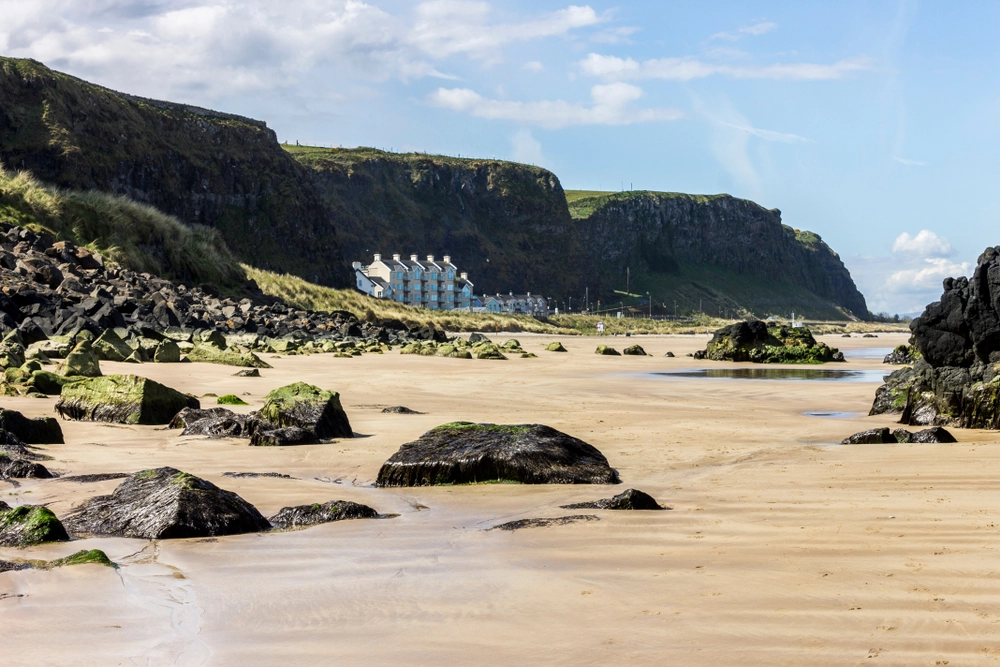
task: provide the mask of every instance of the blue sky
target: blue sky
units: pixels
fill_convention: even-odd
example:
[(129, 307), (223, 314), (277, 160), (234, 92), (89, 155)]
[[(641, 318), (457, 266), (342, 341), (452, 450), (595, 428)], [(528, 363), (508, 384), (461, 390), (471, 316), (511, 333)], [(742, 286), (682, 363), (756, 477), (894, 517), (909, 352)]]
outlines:
[(700, 193), (727, 192), (782, 211), (785, 224), (817, 232), (841, 255), (874, 311), (915, 312), (939, 295), (942, 277), (967, 274), (985, 246), (1000, 243), (994, 187), (1000, 174), (999, 4), (939, 2), (594, 2), (576, 5), (556, 2), (350, 1), (94, 0), (0, 0), (0, 54), (26, 57), (122, 91), (202, 105), (264, 119), (285, 141), (505, 158), (534, 163), (553, 169), (567, 189), (646, 189)]

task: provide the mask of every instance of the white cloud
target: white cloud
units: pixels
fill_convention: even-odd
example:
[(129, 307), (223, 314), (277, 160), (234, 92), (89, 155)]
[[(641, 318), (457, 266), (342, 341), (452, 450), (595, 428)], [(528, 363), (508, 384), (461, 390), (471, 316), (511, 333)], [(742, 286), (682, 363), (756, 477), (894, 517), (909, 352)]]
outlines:
[(927, 163), (923, 161), (912, 160), (899, 157), (893, 157), (893, 161), (894, 160), (904, 165), (909, 166), (926, 166)]
[(913, 268), (908, 268), (894, 272), (887, 277), (885, 287), (888, 291), (898, 293), (921, 293), (933, 290), (940, 290), (944, 278), (968, 275), (971, 264), (967, 262), (958, 263), (942, 257), (929, 257), (921, 259), (921, 264)]
[(591, 53), (578, 63), (584, 74), (611, 80), (657, 79), (683, 82), (717, 75), (738, 79), (764, 79), (798, 81), (809, 81), (842, 79), (852, 74), (873, 69), (874, 61), (864, 57), (843, 59), (831, 64), (803, 63), (760, 65), (710, 63), (694, 57), (650, 59), (640, 62), (633, 59)]
[(727, 32), (720, 32), (712, 35), (708, 40), (721, 39), (735, 41), (740, 39), (746, 35), (759, 36), (777, 29), (777, 23), (761, 21), (750, 25), (741, 27), (735, 33)]
[(683, 111), (666, 108), (634, 108), (632, 104), (644, 96), (642, 89), (633, 85), (621, 82), (602, 85), (596, 85), (591, 88), (591, 106), (561, 100), (526, 102), (489, 99), (467, 88), (457, 89), (440, 88), (429, 96), (428, 101), (435, 106), (469, 114), (476, 117), (494, 120), (508, 120), (549, 129), (558, 129), (572, 126), (593, 125), (625, 125), (644, 122), (671, 121), (683, 117)]
[(512, 159), (517, 162), (537, 165), (541, 165), (545, 163), (545, 159), (543, 155), (541, 143), (532, 135), (531, 131), (526, 128), (522, 128), (515, 133), (511, 138)]
[(940, 236), (929, 230), (923, 229), (914, 236), (906, 232), (899, 235), (893, 243), (893, 253), (903, 253), (926, 258), (940, 258), (950, 256), (952, 252), (952, 247), (948, 239)]
[(539, 61), (530, 61), (525, 63), (522, 67), (522, 69), (533, 72), (539, 72), (544, 70), (544, 65)]
[(9, 56), (34, 58), (61, 69), (139, 94), (183, 97), (186, 90), (208, 99), (236, 92), (291, 86), (320, 69), (328, 78), (357, 77), (370, 82), (391, 79), (410, 80), (424, 77), (455, 78), (441, 68), (453, 56), (488, 64), (502, 61), (510, 44), (561, 37), (577, 29), (601, 24), (605, 19), (588, 6), (572, 6), (512, 19), (498, 16), (490, 3), (465, 0), (430, 0), (393, 14), (362, 0), (308, 0), (282, 4), (267, 0), (148, 0), (142, 1), (0, 0), (0, 51)]

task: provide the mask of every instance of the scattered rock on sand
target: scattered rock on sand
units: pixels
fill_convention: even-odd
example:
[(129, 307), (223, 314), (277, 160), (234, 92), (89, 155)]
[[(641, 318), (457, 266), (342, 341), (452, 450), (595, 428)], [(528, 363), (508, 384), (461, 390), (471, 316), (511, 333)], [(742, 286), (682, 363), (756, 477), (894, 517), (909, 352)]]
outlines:
[(243, 352), (232, 349), (222, 349), (214, 345), (206, 343), (198, 343), (187, 354), (187, 359), (192, 362), (212, 363), (232, 366), (254, 368), (272, 368), (265, 362), (252, 352)]
[(335, 500), (320, 504), (304, 505), (284, 508), (268, 520), (276, 529), (289, 529), (343, 520), (356, 519), (379, 518), (378, 512), (369, 506), (342, 500)]
[(239, 414), (225, 408), (216, 407), (207, 409), (184, 408), (175, 415), (169, 424), (169, 428), (183, 428), (181, 435), (203, 435), (213, 437), (222, 437), (245, 438), (250, 437), (252, 429), (248, 415)]
[(63, 386), (60, 399), (54, 409), (66, 419), (129, 424), (168, 424), (179, 411), (186, 407), (200, 408), (200, 404), (197, 399), (143, 377), (132, 375), (111, 375), (89, 379)]
[(560, 342), (556, 341), (548, 344), (546, 347), (546, 351), (555, 352), (567, 352), (567, 350)]
[(883, 363), (895, 365), (904, 365), (913, 364), (921, 355), (914, 345), (901, 344), (895, 348), (892, 352), (884, 357)]
[(220, 405), (248, 405), (248, 403), (239, 397), (234, 394), (227, 394), (218, 397), (216, 403)]
[(24, 459), (11, 457), (5, 453), (0, 453), (0, 479), (23, 479), (27, 478), (48, 479), (54, 477), (43, 465)]
[(413, 410), (405, 406), (391, 406), (385, 408), (381, 410), (382, 413), (393, 414), (408, 414), (419, 415), (424, 413)]
[(941, 427), (936, 426), (913, 433), (905, 429), (900, 428), (893, 431), (893, 435), (898, 442), (903, 443), (919, 443), (923, 444), (942, 443), (953, 443), (957, 442), (954, 436), (948, 431)]
[(233, 376), (240, 377), (261, 377), (259, 370), (260, 369), (254, 368), (250, 369), (245, 369), (237, 372)]
[(254, 425), (249, 444), (253, 446), (291, 446), (298, 445), (319, 444), (320, 440), (312, 429), (306, 429), (292, 426), (288, 427), (273, 427), (274, 425), (266, 422), (262, 422)]
[(260, 419), (280, 427), (295, 427), (313, 432), (318, 439), (353, 437), (353, 431), (347, 416), (341, 405), (339, 394), (301, 382), (297, 382), (271, 391), (265, 397), (265, 403), (257, 413)]
[(637, 344), (624, 348), (623, 353), (624, 355), (637, 356), (649, 356), (641, 346)]
[(24, 505), (13, 508), (0, 500), (0, 546), (24, 547), (47, 542), (68, 541), (69, 537), (63, 525), (55, 515), (48, 509), (42, 506)]
[(6, 431), (13, 434), (20, 440), (28, 444), (64, 444), (64, 439), (60, 424), (55, 418), (49, 417), (28, 418), (18, 411), (4, 409), (0, 409), (0, 430)]
[(666, 352), (668, 353), (665, 353), (664, 357), (673, 358), (675, 357), (674, 353), (670, 351)]
[(500, 350), (497, 346), (491, 343), (475, 346), (476, 358), (478, 359), (495, 360), (506, 360), (507, 358)]
[(875, 444), (896, 443), (897, 440), (890, 431), (890, 428), (881, 428), (871, 429), (856, 433), (844, 439), (841, 444), (847, 445), (856, 444)]
[(85, 502), (66, 516), (64, 524), (69, 532), (75, 535), (98, 535), (152, 539), (161, 539), (218, 536), (269, 530), (270, 524), (253, 506), (234, 493), (220, 489), (210, 482), (169, 467), (133, 473), (109, 495), (96, 497)]
[(224, 472), (221, 476), (233, 478), (269, 478), (292, 479), (296, 479), (289, 475), (273, 472)]
[(658, 510), (669, 509), (658, 504), (654, 498), (644, 492), (634, 489), (629, 489), (613, 497), (590, 502), (584, 502), (560, 506), (564, 509), (594, 509), (617, 510)]
[(532, 484), (553, 483), (585, 483), (600, 484), (619, 483), (618, 475), (601, 452), (587, 443), (547, 426), (536, 424), (514, 425), (478, 424), (467, 422), (455, 422), (439, 426), (423, 434), (418, 440), (405, 444), (382, 465), (377, 478), (376, 487), (419, 486), (507, 481)]
[(790, 327), (753, 320), (740, 322), (716, 330), (705, 350), (695, 354), (695, 358), (707, 358), (712, 360), (763, 363), (822, 363), (834, 361), (842, 362), (845, 358), (840, 351), (814, 339), (810, 331), (804, 327)]
[(78, 376), (89, 377), (98, 377), (102, 375), (97, 357), (89, 340), (82, 340), (69, 354), (59, 369), (59, 374), (65, 377), (74, 377)]
[(621, 356), (619, 352), (614, 348), (605, 344), (601, 344), (597, 346), (595, 352), (596, 354), (608, 356)]
[(599, 517), (595, 515), (571, 515), (561, 517), (524, 519), (508, 522), (494, 526), (487, 530), (493, 530), (514, 531), (525, 528), (544, 527), (563, 525), (580, 522), (600, 521)]

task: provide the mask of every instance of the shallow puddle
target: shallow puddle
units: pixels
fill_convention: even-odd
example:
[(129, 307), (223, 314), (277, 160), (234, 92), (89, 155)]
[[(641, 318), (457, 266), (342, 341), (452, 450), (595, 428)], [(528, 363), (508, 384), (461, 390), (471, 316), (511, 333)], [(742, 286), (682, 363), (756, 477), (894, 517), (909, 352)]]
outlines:
[(708, 368), (652, 373), (657, 376), (672, 378), (692, 378), (758, 380), (830, 381), (882, 383), (887, 373), (882, 370), (859, 370), (824, 368), (782, 367), (769, 367), (756, 368)]
[(875, 347), (871, 348), (867, 348), (841, 349), (846, 358), (851, 359), (883, 359), (894, 350), (890, 347)]
[(807, 411), (802, 413), (803, 415), (813, 417), (840, 419), (849, 419), (861, 416), (864, 413), (856, 412), (824, 411)]

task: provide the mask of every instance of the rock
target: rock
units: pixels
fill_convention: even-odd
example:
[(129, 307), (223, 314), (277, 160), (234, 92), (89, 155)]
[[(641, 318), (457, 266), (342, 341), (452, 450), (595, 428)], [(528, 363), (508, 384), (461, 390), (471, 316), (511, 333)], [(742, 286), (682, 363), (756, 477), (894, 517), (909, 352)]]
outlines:
[(27, 418), (22, 413), (12, 410), (0, 409), (0, 430), (13, 434), (21, 441), (28, 444), (64, 444), (64, 439), (60, 424), (55, 418), (49, 417)]
[(99, 473), (95, 474), (89, 474), (59, 477), (60, 481), (69, 481), (79, 483), (93, 483), (120, 479), (128, 477), (132, 473)]
[(916, 359), (920, 357), (919, 351), (907, 344), (901, 344), (895, 348), (892, 352), (884, 357), (883, 363), (897, 365), (906, 365), (914, 363)]
[(382, 465), (375, 484), (381, 487), (437, 485), (506, 481), (532, 484), (551, 483), (575, 483), (608, 484), (619, 482), (618, 474), (600, 451), (583, 441), (546, 426), (537, 424), (515, 425), (478, 424), (467, 422), (455, 422), (436, 427), (423, 434), (418, 440), (405, 444)]
[(878, 336), (874, 334), (869, 333), (865, 333), (862, 337), (863, 338), (877, 338)]
[(68, 378), (51, 372), (39, 370), (32, 373), (30, 379), (25, 383), (26, 389), (46, 395), (58, 395), (62, 392), (62, 387), (68, 384), (72, 384), (84, 380), (82, 376)]
[(353, 437), (353, 431), (347, 416), (341, 405), (339, 393), (324, 390), (301, 381), (270, 391), (265, 397), (265, 403), (257, 413), (262, 420), (281, 427), (296, 427), (314, 432), (316, 438), (320, 439)]
[(601, 520), (595, 515), (570, 515), (561, 517), (547, 518), (539, 518), (515, 520), (494, 526), (487, 530), (493, 530), (514, 531), (525, 528), (544, 527), (563, 525), (579, 522), (588, 522)]
[(404, 406), (392, 406), (384, 408), (381, 412), (383, 413), (406, 414), (424, 414), (424, 413), (416, 411)]
[(560, 342), (556, 341), (548, 344), (546, 347), (546, 351), (555, 352), (567, 352), (567, 350)]
[(213, 345), (205, 344), (196, 344), (194, 348), (187, 353), (187, 360), (195, 362), (211, 363), (252, 368), (270, 368), (272, 367), (252, 352), (245, 353), (228, 349), (222, 350)]
[(619, 352), (614, 348), (604, 344), (601, 344), (596, 347), (595, 354), (610, 356), (621, 356)]
[(296, 479), (289, 475), (273, 472), (224, 472), (221, 476), (233, 478), (269, 478), (292, 479)]
[(623, 350), (623, 355), (636, 356), (649, 356), (641, 346), (637, 344), (630, 346)]
[(957, 442), (956, 438), (947, 430), (938, 426), (919, 431), (913, 434), (909, 442), (918, 443), (953, 443)]
[(218, 397), (216, 403), (220, 405), (248, 405), (248, 403), (239, 397), (234, 394), (228, 394)]
[(669, 351), (666, 353), (665, 353), (664, 357), (670, 358), (674, 358), (675, 356), (673, 352)]
[(707, 358), (712, 360), (763, 363), (824, 363), (834, 361), (843, 362), (844, 358), (840, 351), (814, 339), (810, 331), (804, 327), (792, 328), (754, 320), (736, 323), (716, 330), (706, 349), (700, 356), (696, 353), (695, 358)]
[(253, 377), (257, 378), (261, 377), (259, 370), (260, 369), (254, 368), (239, 371), (233, 375), (236, 377)]
[(292, 426), (269, 428), (274, 425), (266, 423), (257, 424), (252, 432), (249, 445), (254, 446), (289, 446), (315, 444), (319, 444), (320, 440), (312, 429), (301, 428)]
[(476, 349), (476, 359), (499, 360), (505, 360), (508, 358), (503, 355), (498, 347), (491, 343), (479, 345)]
[(183, 428), (181, 436), (192, 435), (202, 435), (219, 438), (223, 437), (242, 438), (249, 438), (255, 426), (252, 418), (246, 415), (239, 414), (224, 408), (197, 409), (186, 407), (178, 412), (171, 420), (168, 427), (172, 429)]
[(667, 509), (658, 504), (650, 495), (635, 489), (629, 489), (613, 497), (590, 502), (576, 503), (560, 507), (564, 509), (594, 509), (617, 510), (660, 510)]
[(177, 343), (172, 340), (164, 340), (155, 349), (153, 355), (153, 361), (157, 363), (176, 363), (180, 361), (180, 349)]
[(42, 506), (23, 505), (12, 509), (6, 503), (0, 502), (0, 546), (13, 547), (25, 547), (47, 542), (68, 541), (69, 537), (63, 525), (55, 515), (48, 509)]
[(42, 465), (25, 459), (17, 458), (13, 458), (4, 453), (0, 453), (0, 478), (5, 479), (19, 479), (28, 478), (49, 479), (54, 476)]
[(107, 361), (120, 362), (124, 361), (132, 355), (134, 350), (126, 344), (124, 340), (112, 329), (107, 329), (96, 338), (92, 344), (92, 348), (98, 359)]
[(269, 519), (274, 528), (283, 530), (343, 520), (379, 518), (378, 512), (368, 506), (344, 500), (334, 500), (321, 504), (304, 505), (284, 508)]
[(901, 428), (897, 428), (892, 431), (892, 435), (897, 443), (908, 443), (912, 442), (913, 434), (909, 431), (905, 429)]
[(110, 375), (97, 378), (90, 378), (63, 386), (59, 402), (55, 405), (56, 412), (66, 419), (131, 424), (168, 424), (179, 411), (186, 407), (200, 408), (198, 400), (149, 379), (133, 375)]
[(94, 352), (90, 341), (83, 340), (69, 353), (64, 362), (60, 367), (59, 374), (65, 377), (99, 377), (102, 375), (97, 356)]
[(270, 524), (253, 506), (234, 493), (220, 489), (210, 482), (169, 467), (133, 473), (109, 495), (96, 497), (86, 501), (65, 517), (64, 524), (69, 532), (75, 536), (88, 535), (124, 537), (147, 539), (169, 539), (228, 535), (269, 530)]
[(477, 333), (470, 334), (468, 341), (470, 345), (476, 345), (482, 343), (490, 343), (492, 342), (488, 337), (481, 333)]
[(873, 444), (896, 443), (897, 439), (890, 432), (890, 428), (876, 428), (856, 433), (843, 440), (841, 444), (847, 445), (858, 444)]

